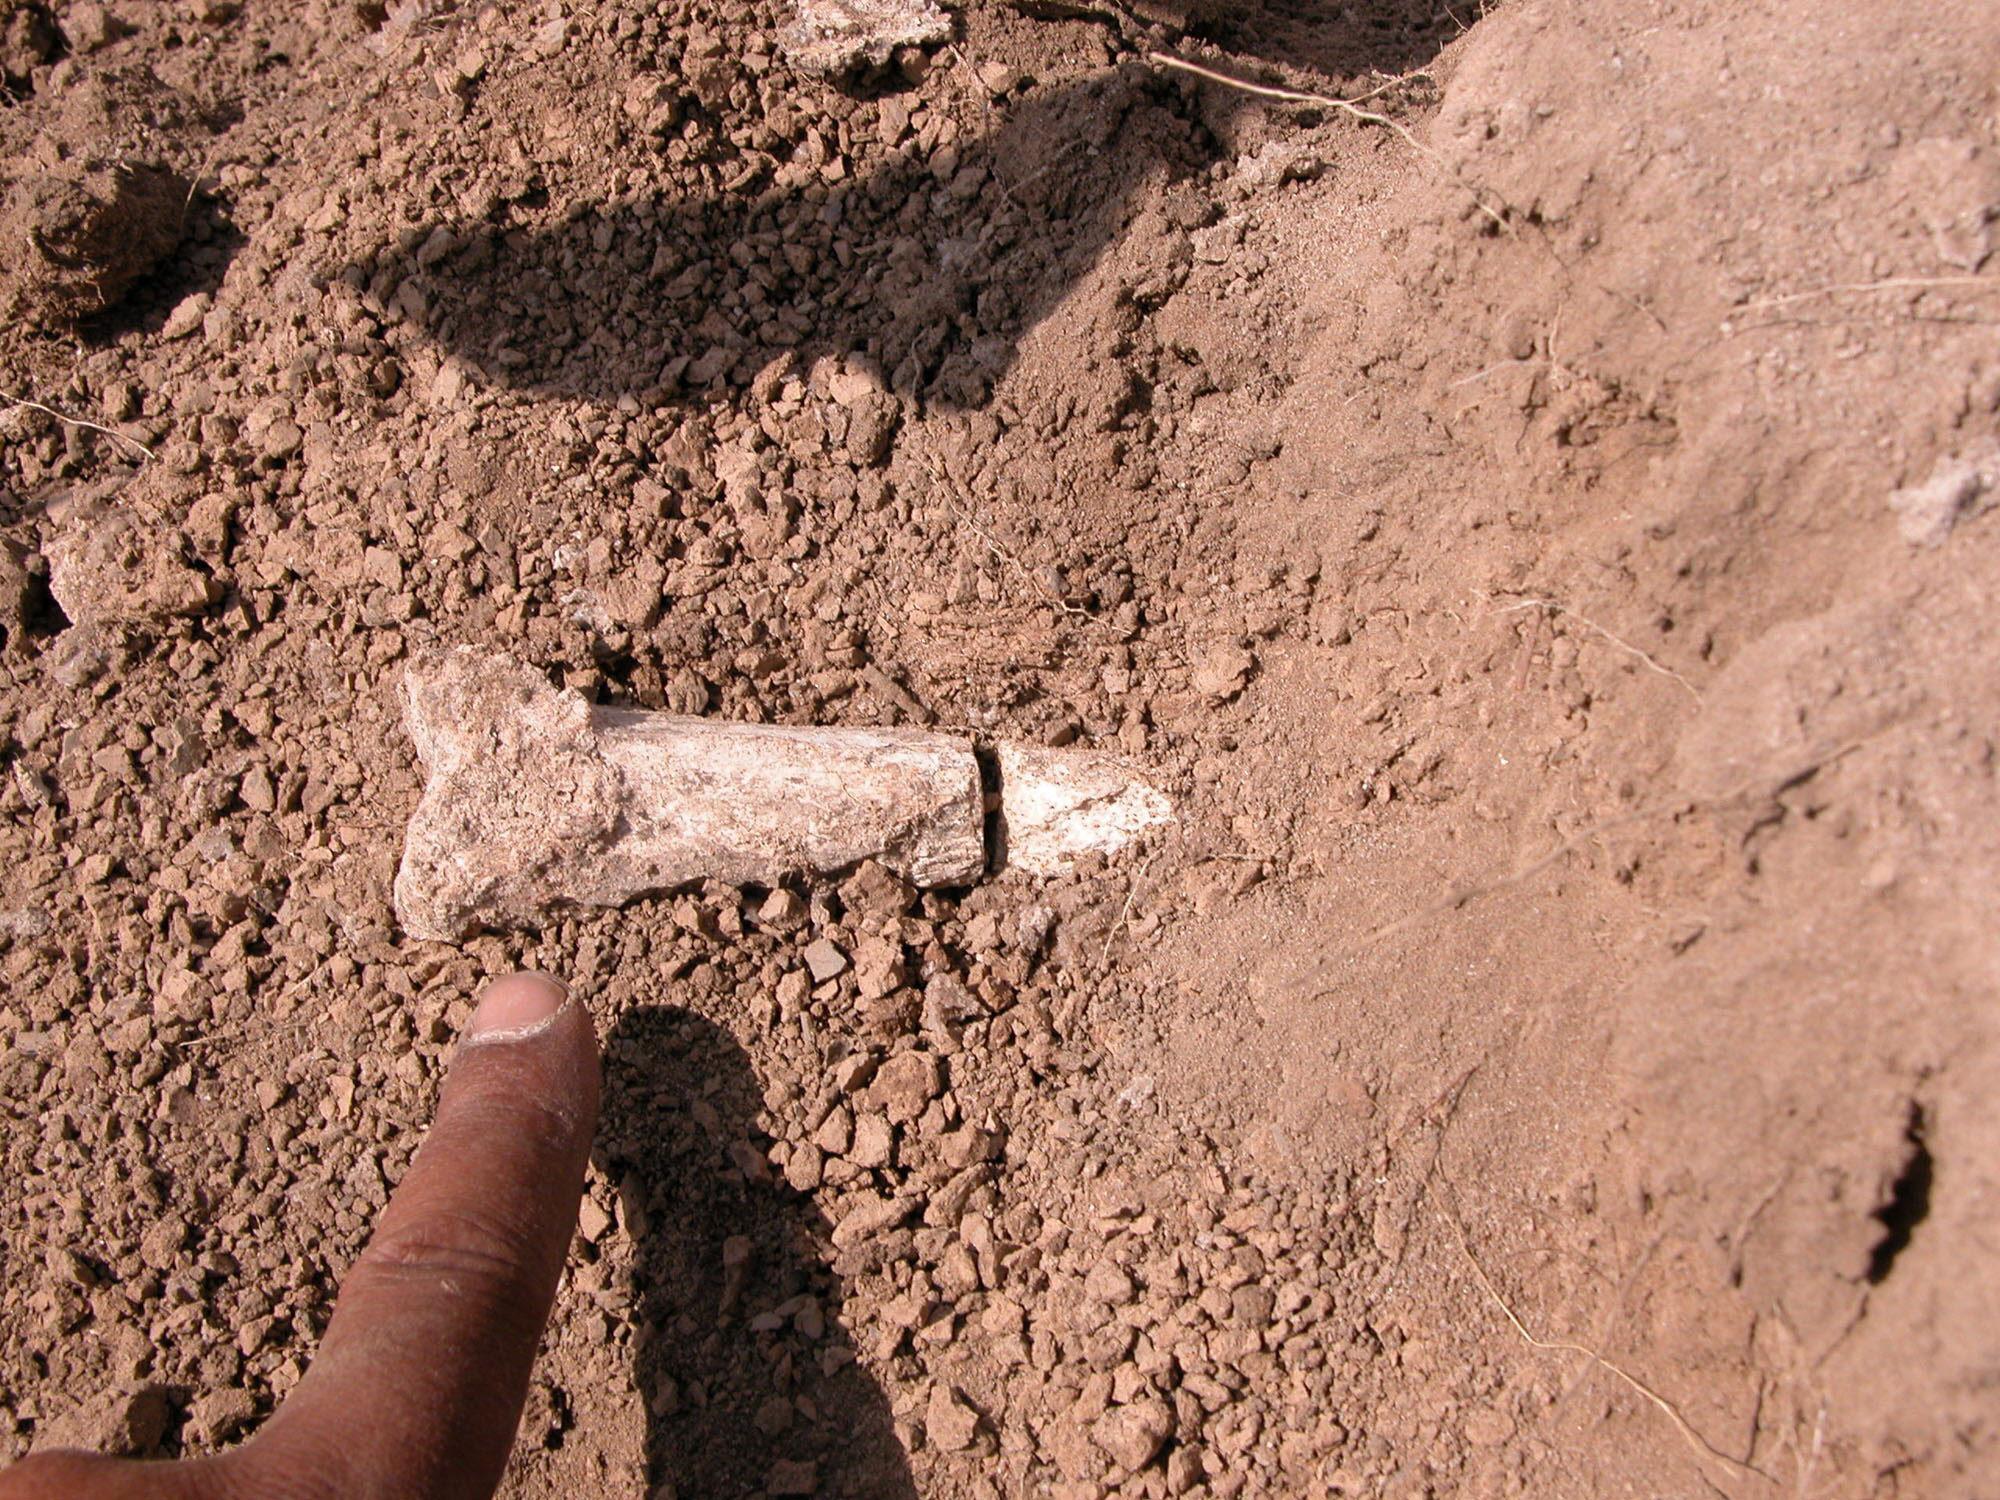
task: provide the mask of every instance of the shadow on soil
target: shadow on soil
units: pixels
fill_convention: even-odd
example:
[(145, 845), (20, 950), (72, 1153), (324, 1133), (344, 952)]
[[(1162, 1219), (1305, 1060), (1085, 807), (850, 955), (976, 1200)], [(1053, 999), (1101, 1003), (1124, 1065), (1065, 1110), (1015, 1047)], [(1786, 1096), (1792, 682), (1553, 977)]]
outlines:
[(762, 1156), (770, 1144), (753, 1125), (763, 1090), (747, 1054), (727, 1032), (688, 1010), (654, 1006), (630, 1010), (615, 1025), (606, 1046), (606, 1090), (598, 1148), (599, 1162), (620, 1190), (635, 1245), (633, 1305), (640, 1341), (636, 1382), (647, 1409), (648, 1492), (697, 1498), (808, 1492), (914, 1500), (916, 1492), (883, 1392), (857, 1363), (841, 1328), (839, 1283), (821, 1262), (814, 1231), (824, 1229), (812, 1202), (769, 1180)]
[[(803, 370), (827, 353), (859, 360), (899, 394), (958, 408), (979, 407), (1013, 359), (1018, 338), (1051, 310), (1125, 226), (1136, 191), (1146, 180), (1194, 177), (1223, 155), (1214, 127), (1222, 116), (1262, 107), (1249, 96), (1191, 99), (1180, 81), (1130, 56), (1082, 82), (1035, 87), (986, 103), (987, 128), (943, 153), (896, 150), (864, 178), (827, 177), (811, 159), (781, 186), (767, 175), (699, 197), (582, 203), (551, 224), (542, 215), (560, 185), (531, 178), (486, 220), (433, 223), (344, 272), (348, 284), (377, 307), (391, 305), (490, 384), (537, 392), (656, 406), (680, 399), (726, 397), (790, 352)], [(1339, 78), (1410, 70), (1431, 60), (1457, 26), (1427, 4), (1320, 7), (1284, 0), (1200, 29), (1236, 54), (1235, 72), (1255, 77), (1260, 56), (1306, 63)], [(1140, 305), (1171, 292), (1173, 279), (1147, 274), (1121, 300)], [(1215, 212), (1190, 202), (1188, 229)]]

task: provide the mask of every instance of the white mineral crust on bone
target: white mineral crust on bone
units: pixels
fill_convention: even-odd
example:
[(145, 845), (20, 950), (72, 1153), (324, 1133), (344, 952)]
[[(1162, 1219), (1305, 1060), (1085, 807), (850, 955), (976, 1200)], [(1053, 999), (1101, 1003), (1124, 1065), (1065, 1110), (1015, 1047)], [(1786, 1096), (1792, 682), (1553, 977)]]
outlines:
[(1172, 817), (1171, 803), (1132, 766), (1116, 759), (1001, 742), (996, 748), (1001, 787), (1002, 855), (1006, 868), (1037, 877), (1061, 874), (1086, 854), (1114, 855)]
[[(562, 907), (605, 907), (702, 879), (771, 886), (802, 872), (833, 872), (872, 858), (920, 887), (967, 885), (986, 872), (982, 784), (972, 745), (961, 737), (918, 730), (776, 727), (593, 706), (509, 657), (457, 647), (419, 653), (406, 668), (402, 684), (406, 726), (429, 776), (409, 829), (394, 896), (403, 928), (417, 938), (447, 940), (480, 929), (534, 924)], [(1002, 815), (1011, 865), (1033, 876), (1057, 873), (1088, 853), (1113, 854), (1172, 814), (1166, 799), (1122, 763), (1081, 754), (1002, 745)]]

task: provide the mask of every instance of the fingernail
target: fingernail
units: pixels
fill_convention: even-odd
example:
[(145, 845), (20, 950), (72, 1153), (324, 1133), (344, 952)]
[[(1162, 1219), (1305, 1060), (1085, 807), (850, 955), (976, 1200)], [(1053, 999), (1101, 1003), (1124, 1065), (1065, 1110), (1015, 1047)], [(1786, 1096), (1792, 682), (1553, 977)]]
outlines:
[(463, 1042), (468, 1045), (523, 1040), (544, 1031), (569, 1002), (571, 994), (565, 985), (549, 976), (537, 973), (516, 973), (489, 983), (464, 1031)]

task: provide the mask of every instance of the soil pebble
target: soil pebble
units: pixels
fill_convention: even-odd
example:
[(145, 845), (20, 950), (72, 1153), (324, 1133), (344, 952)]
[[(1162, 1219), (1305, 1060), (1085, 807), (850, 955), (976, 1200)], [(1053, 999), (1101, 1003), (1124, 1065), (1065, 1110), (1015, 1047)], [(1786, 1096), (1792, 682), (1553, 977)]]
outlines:
[(0, 0), (0, 82), (8, 91), (19, 93), (29, 90), (33, 70), (54, 60), (61, 52), (62, 36), (48, 7), (39, 0)]
[(229, 1440), (250, 1422), (256, 1411), (255, 1399), (245, 1390), (232, 1387), (209, 1392), (195, 1399), (189, 1407), (186, 1436), (207, 1446), (216, 1446)]
[(104, 1393), (49, 1423), (37, 1436), (35, 1450), (79, 1449), (106, 1454), (137, 1456), (155, 1451), (165, 1433), (170, 1413), (168, 1391), (162, 1386), (152, 1384)]
[(1173, 1425), (1172, 1414), (1162, 1401), (1148, 1400), (1113, 1409), (1096, 1424), (1093, 1435), (1099, 1447), (1123, 1468), (1132, 1471), (1142, 1469), (1155, 1458), (1171, 1433)]
[(2000, 492), (2000, 440), (1986, 439), (1959, 453), (1941, 458), (1926, 480), (1894, 491), (1887, 502), (1896, 516), (1901, 537), (1913, 546), (1934, 547), (1942, 544), (1960, 523), (1991, 508)]
[(185, 560), (185, 540), (177, 534), (155, 531), (131, 511), (100, 504), (74, 514), (63, 534), (47, 546), (50, 591), (72, 624), (88, 626), (140, 625), (167, 618), (199, 614), (215, 601), (220, 591), (214, 579)]

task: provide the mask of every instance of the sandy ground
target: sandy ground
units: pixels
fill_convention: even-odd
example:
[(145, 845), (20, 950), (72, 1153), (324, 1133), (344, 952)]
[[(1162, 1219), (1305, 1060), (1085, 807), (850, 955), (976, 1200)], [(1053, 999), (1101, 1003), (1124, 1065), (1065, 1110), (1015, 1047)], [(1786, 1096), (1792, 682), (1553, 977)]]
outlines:
[[(2000, 503), (2000, 24), (1988, 6), (1824, 0), (1516, 0), (1491, 7), (969, 3), (945, 38), (829, 79), (789, 46), (790, 3), (0, 0), (0, 674), (0, 1110), (0, 1455), (67, 1440), (165, 1454), (215, 1449), (255, 1426), (309, 1363), (340, 1277), (413, 1152), (480, 978), (525, 961), (575, 978), (607, 1038), (607, 1114), (508, 1496), (1989, 1495), (2000, 1480), (2000, 1124), (1996, 1124)], [(399, 718), (399, 662), (431, 642), (503, 649), (596, 702), (783, 724), (912, 725), (1134, 756), (1177, 801), (1172, 835), (1072, 877), (918, 893), (876, 869), (772, 892), (712, 884), (446, 945), (404, 934), (389, 889), (423, 777)], [(1164, 58), (1294, 93), (1289, 100), (1206, 80)]]

